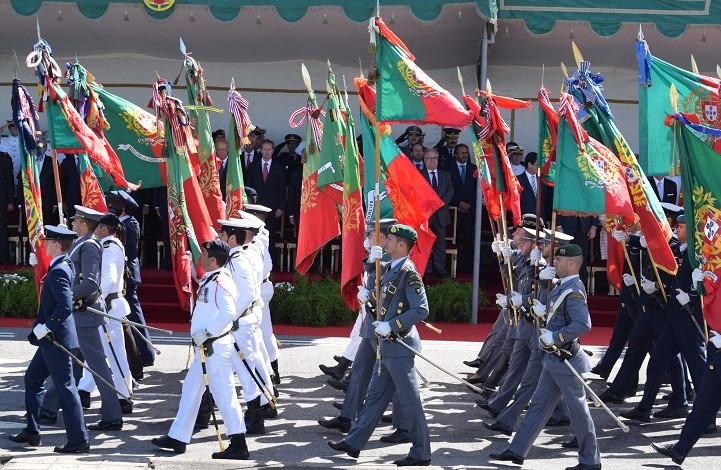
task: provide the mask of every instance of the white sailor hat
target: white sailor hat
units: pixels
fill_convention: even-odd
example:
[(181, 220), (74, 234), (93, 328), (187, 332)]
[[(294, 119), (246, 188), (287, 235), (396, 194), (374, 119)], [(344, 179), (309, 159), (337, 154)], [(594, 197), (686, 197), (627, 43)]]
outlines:
[(246, 212), (259, 212), (266, 213), (271, 212), (272, 209), (269, 208), (265, 206), (258, 204), (244, 204), (243, 207)]
[(229, 228), (246, 229), (256, 230), (260, 229), (263, 225), (259, 219), (254, 220), (252, 219), (238, 219), (232, 218), (230, 219), (218, 219), (218, 223), (220, 224), (222, 228), (229, 227)]
[[(242, 210), (239, 210), (239, 215), (241, 219), (252, 220), (254, 221), (262, 224), (262, 226), (265, 226), (265, 222), (253, 214)], [(243, 206), (247, 208), (247, 205)]]
[[(535, 241), (536, 239), (536, 230), (523, 226), (523, 233), (522, 240)], [(539, 242), (546, 242), (546, 234), (544, 230), (539, 230), (538, 235)]]
[(74, 205), (76, 211), (75, 215), (70, 218), (72, 219), (83, 218), (94, 221), (100, 221), (105, 214), (96, 210), (79, 205)]
[(558, 246), (567, 244), (571, 242), (574, 238), (573, 236), (560, 231), (553, 231), (544, 227), (544, 230), (548, 236), (549, 240), (553, 237), (555, 237), (556, 243)]

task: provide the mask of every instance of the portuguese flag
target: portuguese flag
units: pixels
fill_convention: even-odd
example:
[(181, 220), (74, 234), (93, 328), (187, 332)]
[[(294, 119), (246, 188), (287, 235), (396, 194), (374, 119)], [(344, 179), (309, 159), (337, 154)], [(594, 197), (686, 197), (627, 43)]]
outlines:
[[(428, 220), (444, 203), (408, 158), (402, 152), (390, 135), (389, 125), (381, 125), (380, 142), (381, 174), (380, 218), (395, 218), (400, 223), (412, 226), (418, 234), (417, 248), (411, 251), (410, 257), (419, 272), (424, 272), (436, 237), (429, 228)], [(375, 90), (367, 84), (366, 79), (356, 78), (355, 82), (359, 92), (359, 100), (362, 112), (361, 117), (365, 163), (366, 189), (369, 181), (376, 181), (374, 160), (370, 156), (375, 155), (375, 117), (373, 113), (375, 106)], [(366, 220), (375, 220), (374, 193), (365, 192), (369, 209), (366, 215)]]
[[(319, 145), (323, 138), (323, 129), (319, 119), (320, 112), (313, 93), (308, 99), (306, 107), (296, 112), (302, 112), (307, 120), (305, 146), (306, 161), (303, 167), (303, 177), (301, 195), (300, 220), (299, 219), (296, 264), (296, 270), (301, 274), (306, 274), (318, 253), (327, 243), (340, 235), (340, 221), (336, 199), (329, 196), (328, 192), (323, 190), (319, 184), (319, 174), (321, 170), (328, 167), (328, 162), (324, 160)], [(301, 124), (295, 125), (291, 116), (291, 126), (297, 127)]]
[(721, 155), (713, 150), (698, 135), (721, 138), (721, 130), (693, 124), (684, 114), (677, 114), (667, 121), (672, 127), (677, 144), (681, 167), (682, 186), (685, 190), (684, 206), (688, 232), (688, 260), (694, 268), (702, 269), (706, 274), (703, 285), (698, 285), (696, 289), (703, 296), (703, 314), (710, 327), (717, 331), (721, 331), (721, 184), (719, 177), (721, 173)]
[(204, 72), (196, 60), (186, 54), (184, 59), (186, 87), (190, 107), (189, 112), (194, 123), (196, 132), (198, 155), (198, 170), (197, 177), (201, 193), (208, 211), (212, 223), (217, 225), (217, 220), (225, 218), (218, 171), (216, 164), (215, 150), (208, 109), (213, 104), (206, 88)]
[(554, 186), (555, 172), (556, 148), (557, 145), (559, 117), (550, 100), (550, 91), (543, 86), (538, 92), (539, 110), (538, 153), (537, 164), (541, 170), (542, 181), (549, 186)]
[(623, 167), (617, 157), (599, 142), (590, 137), (581, 126), (576, 117), (578, 106), (571, 95), (565, 93), (560, 96), (559, 114), (560, 118), (558, 136), (556, 168), (556, 181), (563, 181), (563, 185), (557, 184), (554, 191), (553, 209), (565, 214), (578, 215), (606, 214), (613, 216), (625, 216), (633, 213), (633, 208), (626, 184)]
[(440, 86), (414, 63), (415, 58), (406, 46), (379, 17), (373, 20), (373, 29), (371, 33), (371, 44), (376, 46), (376, 65), (379, 77), (377, 85), (377, 120), (386, 123), (405, 123), (428, 124), (464, 128), (470, 124), (472, 117), (456, 98)]
[(345, 133), (346, 129), (345, 112), (342, 108), (334, 73), (329, 69), (327, 80), (327, 86), (328, 94), (326, 100), (326, 112), (324, 120), (322, 142), (320, 152), (320, 159), (323, 163), (318, 170), (318, 178), (317, 183), (319, 188), (339, 205), (343, 204), (344, 196), (342, 188), (344, 181), (342, 166), (346, 151)]
[(21, 162), (21, 180), (28, 233), (28, 241), (32, 250), (36, 255), (38, 263), (34, 268), (34, 276), (36, 291), (39, 295), (42, 280), (47, 272), (50, 260), (45, 252), (42, 236), (44, 232), (43, 226), (40, 184), (40, 170), (35, 154), (45, 149), (39, 149), (35, 137), (39, 128), (39, 119), (31, 96), (18, 79), (14, 79), (12, 87), (12, 119), (19, 132), (18, 137)]
[[(693, 122), (717, 129), (721, 126), (721, 110), (719, 106), (719, 89), (721, 82), (718, 78), (698, 75), (678, 67), (652, 56), (647, 42), (641, 38), (636, 43), (636, 51), (639, 73), (639, 126), (640, 148), (639, 163), (647, 175), (654, 176), (674, 175), (679, 173), (679, 162), (674, 150), (674, 130), (663, 121), (665, 117), (675, 112), (669, 99), (670, 86), (674, 84), (679, 96), (679, 112), (693, 115)], [(715, 148), (717, 152), (721, 151), (721, 138), (709, 135), (700, 135), (708, 146)]]

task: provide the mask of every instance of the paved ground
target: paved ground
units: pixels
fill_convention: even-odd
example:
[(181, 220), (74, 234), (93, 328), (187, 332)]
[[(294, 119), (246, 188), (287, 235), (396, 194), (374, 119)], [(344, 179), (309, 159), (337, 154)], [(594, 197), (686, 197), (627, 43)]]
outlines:
[[(28, 330), (2, 329), (0, 334), (0, 465), (4, 470), (92, 468), (115, 469), (153, 468), (158, 469), (189, 469), (210, 464), (210, 454), (218, 448), (214, 432), (210, 429), (195, 435), (185, 454), (175, 455), (156, 450), (150, 443), (151, 438), (166, 433), (175, 414), (188, 350), (188, 338), (178, 334), (154, 340), (162, 353), (135, 395), (135, 412), (126, 418), (124, 431), (108, 433), (91, 432), (91, 454), (79, 457), (54, 455), (51, 448), (64, 442), (64, 433), (60, 425), (43, 429), (43, 446), (36, 449), (25, 449), (8, 440), (7, 435), (22, 428), (24, 409), (22, 375), (34, 348), (24, 340)], [(358, 465), (370, 468), (391, 467), (393, 461), (406, 455), (409, 445), (385, 445), (378, 440), (381, 435), (391, 432), (391, 427), (380, 426), (357, 461), (330, 449), (326, 444), (327, 439), (338, 439), (341, 435), (316, 424), (318, 418), (337, 414), (331, 403), (342, 398), (342, 394), (327, 386), (318, 369), (318, 363), (333, 363), (332, 355), (340, 352), (344, 344), (342, 339), (288, 337), (280, 339), (284, 346), (280, 362), (283, 379), (281, 386), (280, 419), (266, 421), (267, 435), (248, 438), (252, 461), (224, 463), (212, 462), (214, 468), (282, 467), (335, 468)], [(508, 439), (503, 435), (494, 435), (480, 425), (487, 416), (473, 403), (478, 397), (440, 371), (419, 359), (416, 365), (431, 384), (422, 388), (422, 396), (430, 428), (433, 453), (432, 463), (443, 468), (514, 468), (489, 462), (488, 453), (505, 449)], [(672, 442), (679, 432), (684, 420), (656, 421), (643, 426), (632, 425), (630, 434), (623, 434), (601, 408), (593, 408), (592, 413), (597, 427), (604, 469), (679, 468), (661, 457), (650, 448), (651, 441)], [(560, 448), (560, 442), (569, 438), (570, 428), (547, 428), (542, 432), (523, 468), (550, 470), (575, 465), (577, 453)], [(474, 356), (478, 349), (475, 343), (425, 341), (423, 353), (448, 370), (461, 375), (469, 371), (460, 361)], [(721, 433), (701, 440), (683, 468), (721, 469)], [(86, 411), (86, 421), (99, 421), (99, 400), (94, 398), (93, 407)], [(595, 391), (606, 387), (601, 380), (590, 380)], [(631, 405), (611, 407), (617, 414)], [(600, 356), (602, 349), (594, 348), (594, 363)]]

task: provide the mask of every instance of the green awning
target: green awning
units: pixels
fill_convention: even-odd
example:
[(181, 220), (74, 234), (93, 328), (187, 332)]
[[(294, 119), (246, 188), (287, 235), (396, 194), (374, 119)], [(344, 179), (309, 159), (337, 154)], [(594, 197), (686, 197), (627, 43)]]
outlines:
[[(306, 13), (308, 7), (340, 6), (348, 18), (356, 22), (367, 21), (374, 13), (376, 2), (372, 0), (338, 0), (334, 1), (320, 0), (143, 0), (147, 14), (155, 19), (164, 19), (169, 17), (177, 6), (206, 6), (214, 17), (221, 21), (231, 21), (239, 15), (241, 7), (275, 7), (280, 17), (289, 22), (299, 21)], [(444, 5), (455, 4), (475, 4), (482, 15), (490, 20), (495, 21), (497, 11), (496, 0), (483, 0), (450, 2), (441, 0), (389, 0), (380, 2), (382, 7), (407, 5), (414, 15), (421, 20), (430, 21), (438, 17)], [(10, 0), (11, 7), (20, 15), (28, 16), (36, 14), (42, 4), (75, 4), (80, 12), (87, 18), (96, 19), (105, 14), (109, 4), (126, 4), (135, 6), (139, 2), (130, 2), (123, 0)]]
[(721, 21), (721, 2), (709, 0), (582, 0), (499, 0), (498, 20), (523, 20), (528, 30), (535, 34), (544, 34), (550, 32), (557, 21), (587, 22), (599, 36), (609, 36), (615, 34), (623, 23), (654, 24), (657, 30), (668, 37), (678, 37), (683, 33), (688, 25), (718, 25)]

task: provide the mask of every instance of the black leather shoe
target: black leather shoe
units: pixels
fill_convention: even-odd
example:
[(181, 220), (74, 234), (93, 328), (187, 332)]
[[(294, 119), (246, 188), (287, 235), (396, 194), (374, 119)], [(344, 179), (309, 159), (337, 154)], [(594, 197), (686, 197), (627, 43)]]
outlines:
[(331, 378), (326, 381), (327, 384), (336, 389), (345, 392), (348, 390), (349, 381), (347, 382), (344, 380), (340, 380), (333, 378)]
[(653, 443), (650, 445), (658, 452), (667, 457), (671, 458), (674, 463), (681, 465), (685, 459), (685, 457), (676, 452), (671, 445), (665, 445)]
[(82, 390), (78, 390), (80, 401), (82, 408), (86, 409), (90, 408), (91, 404), (90, 393), (86, 391)]
[(469, 367), (474, 368), (479, 368), (484, 363), (478, 358), (473, 359), (475, 360), (467, 361), (463, 361), (463, 364)]
[(39, 446), (41, 443), (41, 438), (40, 434), (29, 434), (26, 429), (17, 434), (8, 436), (10, 440), (16, 443), (27, 444), (30, 446)]
[(472, 376), (466, 379), (466, 383), (467, 382), (474, 385), (481, 384), (483, 381), (484, 380), (480, 377), (476, 375), (475, 377)]
[(333, 402), (332, 405), (335, 408), (339, 410), (342, 410), (343, 404), (342, 402)]
[(718, 432), (718, 428), (714, 421), (709, 426), (703, 433), (704, 435), (715, 434)]
[(586, 464), (580, 463), (572, 467), (568, 467), (564, 470), (601, 470), (601, 464)]
[(621, 417), (632, 420), (644, 422), (650, 422), (650, 412), (645, 412), (641, 411), (634, 407), (629, 410), (624, 412), (620, 414)]
[(345, 441), (342, 440), (337, 442), (333, 441), (327, 441), (328, 445), (333, 449), (337, 451), (344, 452), (348, 455), (354, 458), (358, 458), (360, 451), (348, 445)]
[(345, 418), (339, 416), (331, 419), (321, 419), (317, 421), (320, 425), (329, 429), (337, 429), (343, 433), (347, 433), (351, 430), (352, 423), (349, 419)]
[(56, 424), (57, 420), (57, 413), (53, 412), (44, 409), (40, 409), (40, 422), (43, 424), (50, 424), (48, 425)]
[(89, 430), (100, 431), (111, 431), (122, 430), (123, 426), (123, 422), (122, 418), (117, 420), (109, 421), (104, 421), (102, 420), (95, 424), (89, 425), (88, 428)]
[(506, 450), (499, 454), (492, 453), (488, 455), (491, 459), (501, 461), (509, 461), (517, 465), (522, 465), (524, 461), (524, 458), (508, 450)]
[(128, 399), (119, 399), (119, 403), (121, 408), (122, 414), (126, 415), (128, 414), (132, 414), (133, 410), (133, 404), (132, 400)]
[(431, 460), (419, 460), (409, 457), (411, 456), (407, 456), (403, 459), (397, 460), (392, 463), (398, 466), (430, 466)]
[(614, 404), (622, 404), (624, 403), (624, 399), (617, 396), (613, 394), (608, 390), (605, 390), (599, 397), (604, 403), (609, 404), (609, 403)]
[(171, 450), (179, 454), (185, 453), (187, 444), (168, 436), (162, 436), (158, 438), (153, 438), (151, 441), (152, 444), (163, 449)]
[(498, 415), (500, 413), (495, 410), (489, 405), (487, 400), (475, 400), (476, 403), (478, 407), (484, 410), (489, 413), (490, 416), (495, 419)]
[(683, 407), (671, 408), (667, 407), (654, 413), (653, 416), (657, 418), (665, 418), (670, 419), (685, 418), (689, 413), (688, 406), (681, 406)]
[(490, 424), (484, 421), (482, 424), (486, 428), (492, 431), (499, 432), (505, 435), (510, 436), (512, 433), (512, 429), (501, 423), (496, 421)]
[(392, 413), (387, 413), (382, 416), (380, 420), (381, 423), (390, 424), (393, 422), (393, 417)]
[(558, 418), (550, 417), (546, 424), (547, 427), (554, 427), (569, 426), (570, 424), (570, 420), (566, 419), (567, 420), (560, 419), (562, 420), (556, 419)]
[(598, 369), (598, 367), (593, 367), (590, 372), (591, 373), (600, 377), (605, 380), (607, 380), (610, 374), (608, 372)]
[(400, 429), (396, 429), (392, 434), (383, 436), (380, 439), (381, 442), (388, 443), (396, 444), (403, 443), (409, 443), (412, 441), (408, 435), (407, 431)]
[(568, 441), (564, 441), (561, 443), (561, 447), (564, 448), (577, 449), (579, 448), (578, 439), (574, 437), (572, 440)]
[(59, 453), (65, 453), (69, 454), (76, 453), (74, 454), (83, 453), (89, 453), (90, 445), (89, 447), (89, 442), (86, 440), (79, 443), (73, 444), (66, 444), (63, 446), (57, 446), (54, 448), (54, 452)]
[(269, 403), (265, 405), (261, 406), (260, 410), (264, 419), (276, 419), (278, 416), (278, 412), (277, 408), (272, 408)]

